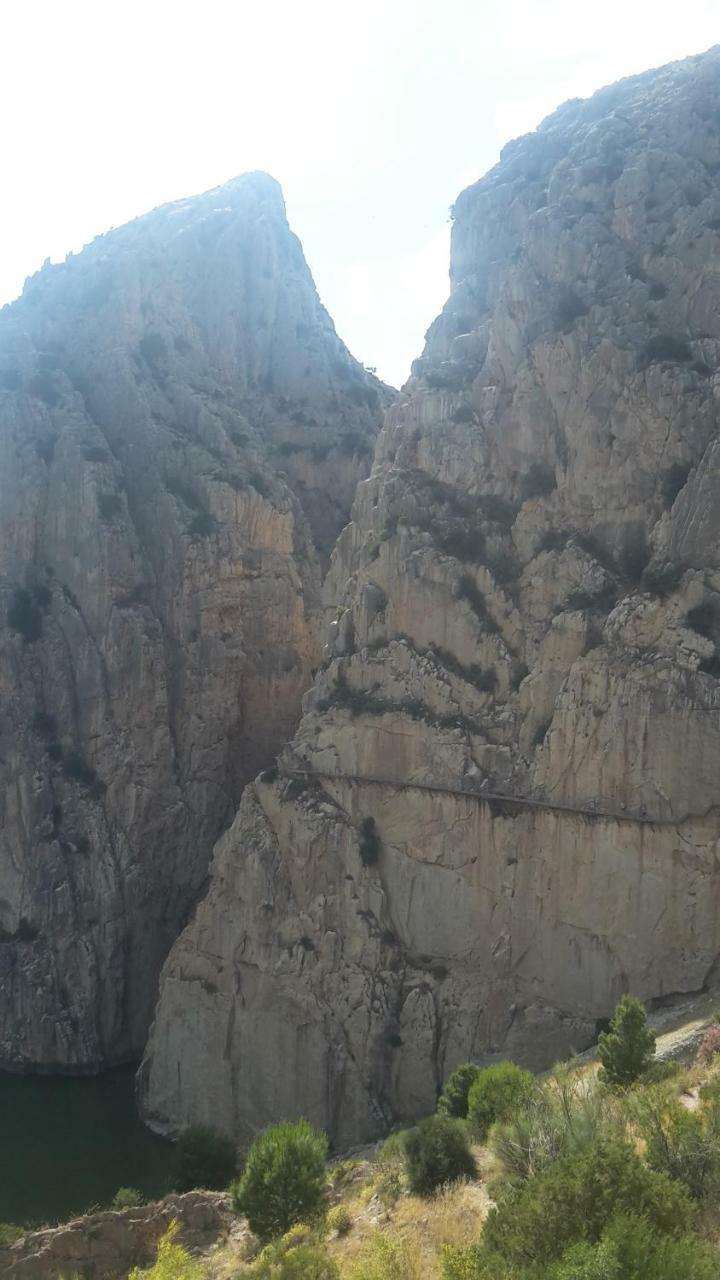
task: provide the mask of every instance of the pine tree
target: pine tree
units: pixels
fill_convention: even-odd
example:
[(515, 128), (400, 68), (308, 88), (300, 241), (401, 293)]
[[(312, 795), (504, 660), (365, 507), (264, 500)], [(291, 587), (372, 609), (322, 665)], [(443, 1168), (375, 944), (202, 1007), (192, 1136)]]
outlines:
[(598, 1041), (598, 1053), (602, 1066), (600, 1077), (605, 1083), (623, 1087), (632, 1084), (650, 1065), (655, 1055), (655, 1034), (647, 1027), (646, 1014), (642, 1003), (629, 995), (623, 995), (618, 1003), (608, 1032), (600, 1034)]

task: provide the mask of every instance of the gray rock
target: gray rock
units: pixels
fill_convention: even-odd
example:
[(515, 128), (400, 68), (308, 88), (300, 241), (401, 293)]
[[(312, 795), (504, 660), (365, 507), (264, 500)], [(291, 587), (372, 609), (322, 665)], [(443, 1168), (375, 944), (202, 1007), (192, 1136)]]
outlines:
[[(317, 777), (248, 787), (233, 826), (217, 845), (207, 896), (168, 957), (139, 1085), (146, 1116), (161, 1129), (211, 1117), (244, 1140), (279, 1116), (307, 1115), (346, 1146), (431, 1109), (438, 1089), (458, 1062), (509, 1056), (539, 1068), (590, 1043), (624, 989), (648, 1000), (704, 988), (720, 953), (718, 858), (720, 581), (717, 577), (716, 361), (720, 336), (720, 140), (715, 119), (720, 83), (719, 49), (566, 104), (530, 136), (511, 143), (497, 167), (456, 201), (451, 260), (452, 294), (377, 442), (373, 474), (358, 486), (351, 524), (339, 536), (326, 586), (327, 601), (354, 619), (355, 649), (320, 670), (289, 756)], [(367, 604), (379, 587), (383, 614)]]
[(319, 300), (298, 242), (288, 228), (280, 188), (267, 174), (251, 174), (195, 199), (179, 201), (93, 241), (81, 254), (31, 277), (20, 300), (0, 313), (0, 1062), (3, 1067), (86, 1070), (139, 1054), (147, 1032), (160, 966), (203, 882), (212, 845), (232, 816), (243, 786), (293, 732), (319, 651), (320, 582), (327, 554), (347, 516), (356, 481), (367, 472), (384, 388), (349, 356)]

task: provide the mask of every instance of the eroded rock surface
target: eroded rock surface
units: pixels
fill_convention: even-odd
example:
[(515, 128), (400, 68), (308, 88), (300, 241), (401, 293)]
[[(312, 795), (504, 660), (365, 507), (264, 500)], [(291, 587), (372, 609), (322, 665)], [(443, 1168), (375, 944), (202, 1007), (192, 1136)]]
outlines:
[(453, 232), (450, 301), (432, 327), (403, 398), (389, 411), (370, 478), (359, 486), (352, 521), (339, 538), (326, 588), (331, 614), (324, 662), (277, 780), (248, 786), (233, 826), (216, 847), (209, 893), (169, 956), (141, 1080), (146, 1115), (161, 1129), (206, 1117), (246, 1139), (270, 1119), (303, 1114), (348, 1144), (433, 1108), (438, 1087), (460, 1060), (504, 1054), (539, 1068), (587, 1044), (624, 989), (650, 1001), (700, 989), (714, 978), (720, 942), (718, 851), (720, 667), (718, 400), (720, 393), (720, 50), (567, 103), (534, 133), (507, 146), (498, 167), (457, 199)]
[(348, 514), (357, 479), (367, 474), (385, 389), (350, 357), (319, 301), (299, 244), (288, 228), (280, 188), (268, 175), (253, 173), (197, 198), (167, 206), (101, 238), (61, 266), (45, 266), (0, 320), (0, 1066), (87, 1069), (140, 1054), (146, 1034), (161, 963), (203, 882), (212, 845), (235, 811), (243, 784), (271, 759), (297, 726), (301, 697), (319, 660), (319, 586), (329, 550)]
[(163, 1200), (124, 1210), (106, 1210), (88, 1214), (57, 1226), (30, 1232), (11, 1246), (0, 1246), (0, 1276), (7, 1280), (63, 1280), (69, 1276), (90, 1280), (125, 1280), (133, 1267), (150, 1267), (155, 1260), (158, 1242), (174, 1221), (178, 1223), (178, 1242), (188, 1249), (205, 1251), (232, 1234), (241, 1246), (249, 1231), (245, 1224), (239, 1227), (227, 1195), (205, 1191), (194, 1191), (186, 1194), (172, 1194)]

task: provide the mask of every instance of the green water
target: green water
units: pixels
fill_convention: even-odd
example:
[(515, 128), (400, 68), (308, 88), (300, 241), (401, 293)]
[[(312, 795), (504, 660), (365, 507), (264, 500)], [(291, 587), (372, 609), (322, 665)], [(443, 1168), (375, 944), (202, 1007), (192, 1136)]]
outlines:
[(99, 1076), (79, 1078), (14, 1076), (0, 1072), (0, 1221), (24, 1224), (60, 1221), (96, 1205), (107, 1206), (120, 1186), (135, 1186), (150, 1198), (171, 1190), (174, 1168), (174, 1147), (150, 1133), (141, 1122), (134, 1105), (134, 1067), (113, 1070)]

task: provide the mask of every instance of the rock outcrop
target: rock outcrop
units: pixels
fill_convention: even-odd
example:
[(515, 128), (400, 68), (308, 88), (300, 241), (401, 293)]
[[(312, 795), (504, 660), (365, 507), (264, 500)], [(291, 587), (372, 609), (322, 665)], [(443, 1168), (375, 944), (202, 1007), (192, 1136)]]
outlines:
[(146, 1115), (160, 1129), (207, 1117), (245, 1139), (274, 1117), (305, 1114), (345, 1145), (433, 1108), (439, 1085), (460, 1060), (506, 1054), (539, 1068), (589, 1043), (623, 989), (656, 1002), (713, 982), (720, 945), (718, 838), (720, 715), (719, 399), (720, 395), (720, 49), (568, 103), (531, 135), (511, 143), (488, 176), (462, 193), (454, 209), (450, 300), (431, 328), (402, 400), (389, 410), (370, 478), (360, 484), (352, 518), (336, 547), (326, 593), (335, 608), (321, 669), (277, 778), (248, 786), (234, 824), (216, 847), (209, 892), (169, 956), (140, 1083)]
[(249, 1228), (234, 1215), (228, 1194), (194, 1191), (186, 1194), (173, 1194), (162, 1200), (122, 1210), (100, 1210), (56, 1226), (30, 1232), (11, 1246), (0, 1246), (0, 1276), (5, 1280), (65, 1280), (70, 1276), (90, 1280), (127, 1280), (128, 1272), (135, 1267), (150, 1267), (155, 1260), (158, 1242), (174, 1221), (178, 1223), (177, 1241), (190, 1251), (206, 1251), (231, 1236), (241, 1251), (249, 1236)]
[(293, 731), (320, 652), (319, 614), (321, 575), (339, 528), (346, 522), (357, 480), (367, 474), (386, 389), (351, 358), (320, 303), (298, 241), (288, 229), (280, 187), (265, 174), (249, 174), (201, 197), (171, 204), (95, 241), (79, 255), (30, 279), (20, 300), (0, 313), (0, 920), (0, 1066), (88, 1070), (141, 1053), (155, 997), (159, 968), (203, 882), (213, 843), (233, 815), (244, 783), (268, 763)]

